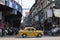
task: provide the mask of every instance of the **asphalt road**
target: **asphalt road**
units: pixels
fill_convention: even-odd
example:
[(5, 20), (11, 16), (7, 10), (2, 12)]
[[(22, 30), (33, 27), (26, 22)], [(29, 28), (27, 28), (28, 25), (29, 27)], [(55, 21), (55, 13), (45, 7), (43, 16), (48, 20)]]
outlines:
[(41, 38), (35, 38), (37, 37), (31, 38), (33, 37), (27, 38), (22, 38), (14, 36), (15, 37), (11, 36), (7, 37), (9, 36), (5, 37), (0, 37), (0, 40), (60, 40), (60, 36), (53, 36), (55, 37), (51, 36), (44, 36)]

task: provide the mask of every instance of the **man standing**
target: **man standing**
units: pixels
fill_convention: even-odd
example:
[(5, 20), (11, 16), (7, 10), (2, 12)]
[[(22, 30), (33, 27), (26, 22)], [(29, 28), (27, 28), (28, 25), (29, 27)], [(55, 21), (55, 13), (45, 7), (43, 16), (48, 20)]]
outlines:
[(1, 35), (0, 36), (4, 36), (4, 28), (5, 26), (1, 21), (0, 19), (0, 33)]

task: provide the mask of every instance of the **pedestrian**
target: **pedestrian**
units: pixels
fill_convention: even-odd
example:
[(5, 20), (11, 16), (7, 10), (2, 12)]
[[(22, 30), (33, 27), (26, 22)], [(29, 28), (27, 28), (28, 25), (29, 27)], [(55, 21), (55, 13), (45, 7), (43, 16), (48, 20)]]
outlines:
[(1, 21), (0, 19), (0, 30), (2, 31), (1, 34), (2, 32), (1, 36), (4, 36), (4, 28), (5, 26)]

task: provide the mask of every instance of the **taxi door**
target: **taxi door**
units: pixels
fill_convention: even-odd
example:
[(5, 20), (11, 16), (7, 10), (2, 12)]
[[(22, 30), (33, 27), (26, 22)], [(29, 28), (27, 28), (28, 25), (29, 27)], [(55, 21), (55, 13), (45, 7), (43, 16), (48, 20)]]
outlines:
[(37, 34), (36, 29), (31, 29), (32, 33), (31, 31), (32, 35), (30, 36), (37, 36)]
[(30, 29), (26, 29), (28, 30), (24, 32), (28, 35), (26, 36), (31, 36), (32, 34), (32, 30)]

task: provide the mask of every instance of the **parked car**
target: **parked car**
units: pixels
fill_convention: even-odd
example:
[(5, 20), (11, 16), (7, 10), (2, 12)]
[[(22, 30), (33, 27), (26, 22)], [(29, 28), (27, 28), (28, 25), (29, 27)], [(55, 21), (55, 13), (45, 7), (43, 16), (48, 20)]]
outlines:
[(35, 37), (35, 36), (38, 37), (42, 37), (44, 34), (42, 30), (37, 30), (33, 27), (26, 27), (22, 30), (19, 30), (18, 35), (24, 37), (30, 36)]

